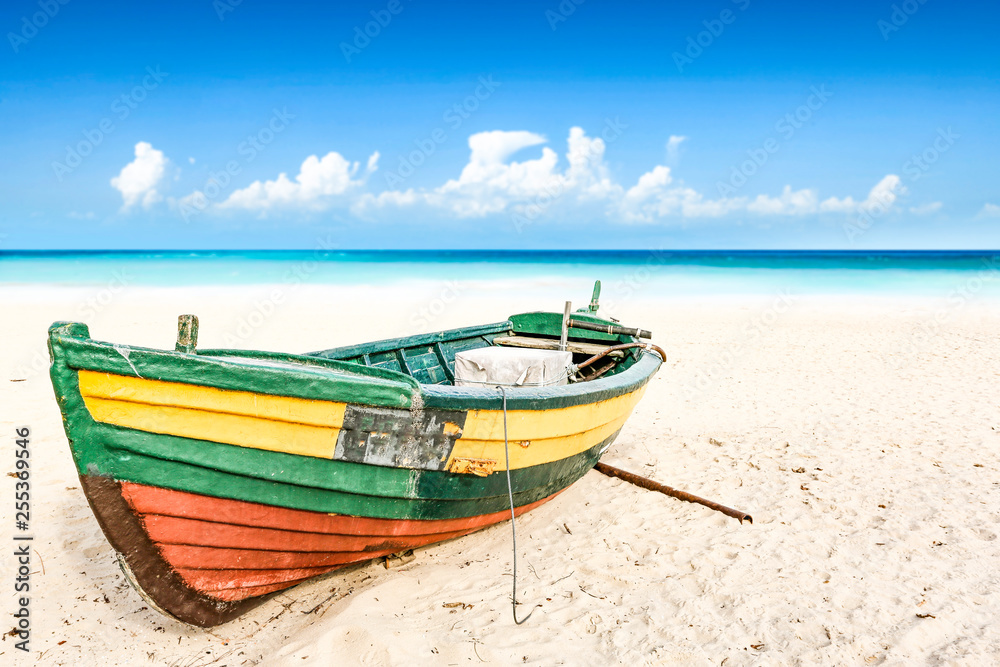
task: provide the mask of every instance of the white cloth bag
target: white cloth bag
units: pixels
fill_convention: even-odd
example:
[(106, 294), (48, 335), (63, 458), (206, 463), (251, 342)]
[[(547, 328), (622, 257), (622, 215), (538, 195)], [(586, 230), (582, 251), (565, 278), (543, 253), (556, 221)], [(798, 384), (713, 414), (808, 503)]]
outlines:
[(563, 385), (568, 384), (569, 369), (572, 363), (572, 353), (567, 351), (506, 347), (487, 347), (457, 353), (455, 357), (455, 386), (515, 386), (530, 387)]

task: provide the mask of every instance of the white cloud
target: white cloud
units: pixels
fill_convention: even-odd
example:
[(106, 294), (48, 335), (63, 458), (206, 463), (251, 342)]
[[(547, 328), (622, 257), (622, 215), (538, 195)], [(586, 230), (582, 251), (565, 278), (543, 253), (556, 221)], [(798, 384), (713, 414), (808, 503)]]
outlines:
[(1000, 205), (990, 203), (986, 203), (982, 209), (979, 214), (980, 217), (1000, 217)]
[(852, 213), (878, 211), (885, 211), (894, 204), (900, 194), (905, 194), (906, 188), (901, 185), (901, 179), (896, 174), (889, 174), (876, 184), (869, 193), (868, 198), (858, 203), (850, 196), (843, 199), (832, 197), (820, 203), (820, 210), (824, 212), (835, 212)]
[[(889, 208), (903, 190), (898, 176), (889, 174), (874, 186), (865, 200), (831, 198), (821, 205), (815, 191), (808, 189), (794, 190), (788, 185), (778, 197), (759, 195), (754, 200), (744, 197), (709, 199), (691, 187), (675, 182), (670, 167), (659, 165), (641, 176), (633, 187), (627, 189), (612, 180), (604, 158), (606, 146), (602, 139), (588, 137), (580, 127), (572, 127), (567, 140), (566, 169), (560, 172), (557, 153), (545, 146), (540, 157), (522, 162), (504, 162), (517, 150), (545, 142), (544, 137), (528, 132), (488, 132), (470, 136), (470, 159), (459, 177), (430, 192), (383, 193), (369, 202), (382, 206), (414, 204), (421, 201), (439, 208), (447, 208), (460, 217), (477, 217), (504, 212), (546, 212), (555, 214), (554, 208), (565, 210), (574, 206), (602, 204), (611, 218), (629, 222), (650, 222), (671, 217), (694, 218), (719, 217), (738, 211), (761, 215), (789, 216), (815, 214), (826, 211), (851, 213), (883, 206)], [(667, 148), (679, 146), (685, 138), (673, 135)]]
[(931, 202), (909, 208), (910, 212), (916, 215), (929, 215), (940, 211), (943, 206), (943, 202), (937, 201), (939, 202)]
[(626, 201), (635, 202), (639, 202), (644, 201), (656, 195), (673, 182), (670, 168), (665, 166), (657, 166), (653, 170), (642, 175), (639, 179), (636, 185), (629, 189), (625, 194)]
[(162, 151), (156, 150), (147, 142), (138, 142), (134, 148), (135, 159), (126, 165), (117, 176), (111, 179), (111, 185), (120, 191), (123, 199), (122, 211), (127, 211), (137, 204), (141, 204), (144, 208), (148, 208), (163, 198), (157, 189), (163, 179), (168, 162)]
[(611, 180), (604, 161), (605, 143), (602, 139), (588, 137), (580, 127), (573, 127), (568, 136), (566, 159), (568, 166), (564, 171), (559, 169), (559, 157), (551, 148), (543, 147), (540, 156), (522, 161), (506, 161), (515, 153), (523, 149), (548, 143), (544, 136), (525, 131), (491, 131), (471, 135), (468, 141), (470, 152), (469, 160), (456, 179), (449, 180), (439, 187), (429, 190), (386, 191), (377, 196), (369, 195), (362, 198), (355, 210), (362, 213), (377, 207), (421, 204), (447, 210), (458, 217), (479, 217), (515, 210), (545, 210), (556, 201), (605, 203), (608, 199), (620, 196), (622, 189)]
[(358, 162), (349, 162), (339, 153), (331, 151), (321, 159), (313, 154), (304, 160), (296, 177), (292, 180), (283, 172), (275, 180), (255, 181), (245, 188), (235, 191), (224, 201), (219, 204), (219, 208), (235, 208), (266, 212), (275, 208), (301, 208), (322, 209), (328, 207), (334, 198), (343, 195), (362, 186), (370, 174), (377, 169), (378, 151), (369, 156), (365, 172), (357, 178), (360, 167)]
[(539, 196), (548, 190), (561, 189), (560, 177), (555, 173), (559, 155), (547, 147), (543, 148), (541, 158), (519, 162), (504, 162), (507, 158), (521, 149), (545, 143), (546, 139), (539, 135), (524, 131), (493, 131), (475, 134), (469, 137), (470, 159), (457, 179), (450, 180), (426, 196), (426, 201), (436, 206), (448, 208), (459, 217), (476, 217), (504, 211), (513, 201), (523, 201)]
[[(897, 175), (888, 174), (877, 183), (864, 199), (830, 197), (821, 201), (816, 189), (786, 186), (775, 196), (768, 195), (710, 198), (676, 179), (670, 166), (656, 164), (630, 187), (618, 183), (605, 162), (606, 145), (618, 136), (589, 137), (580, 126), (569, 129), (564, 157), (551, 148), (544, 136), (528, 131), (487, 131), (469, 136), (469, 159), (457, 176), (437, 187), (373, 192), (364, 189), (368, 176), (377, 169), (378, 152), (369, 157), (364, 173), (359, 162), (350, 162), (336, 152), (306, 158), (294, 180), (283, 173), (273, 180), (258, 181), (231, 193), (227, 199), (211, 208), (240, 209), (264, 214), (273, 210), (324, 210), (338, 206), (364, 218), (398, 214), (397, 209), (421, 208), (439, 216), (443, 211), (455, 218), (480, 218), (503, 215), (534, 221), (539, 218), (562, 219), (603, 216), (610, 222), (654, 223), (674, 219), (715, 218), (737, 213), (753, 216), (785, 217), (826, 214), (880, 213), (894, 206), (904, 189)], [(672, 134), (666, 145), (668, 154), (675, 154), (686, 137)], [(205, 196), (196, 191), (180, 202), (201, 198), (200, 209), (208, 205)], [(535, 149), (523, 159), (512, 159), (519, 151)]]
[(666, 153), (668, 161), (672, 162), (676, 162), (679, 156), (679, 151), (681, 143), (685, 141), (688, 137), (679, 135), (671, 135), (668, 140), (666, 147)]
[(652, 222), (661, 218), (678, 216), (694, 218), (699, 217), (717, 217), (742, 207), (744, 200), (723, 199), (719, 200), (706, 200), (703, 195), (691, 188), (683, 186), (672, 186), (673, 180), (670, 168), (660, 165), (639, 177), (636, 185), (626, 191), (619, 204), (619, 211), (624, 221), (631, 222)]
[(469, 164), (463, 172), (463, 176), (470, 172), (474, 172), (476, 166), (485, 167), (501, 163), (516, 152), (524, 148), (547, 143), (546, 137), (527, 131), (497, 131), (484, 132), (471, 135), (468, 141), (471, 152)]
[(623, 220), (633, 222), (653, 222), (659, 219), (677, 216), (688, 218), (717, 217), (740, 211), (763, 216), (799, 216), (830, 212), (853, 213), (881, 208), (888, 210), (904, 190), (899, 184), (899, 177), (890, 173), (874, 186), (865, 200), (858, 202), (851, 197), (840, 199), (834, 197), (820, 203), (817, 193), (811, 189), (794, 190), (787, 184), (776, 198), (763, 193), (752, 199), (745, 197), (722, 197), (711, 201), (690, 187), (674, 185), (669, 168), (657, 165), (652, 171), (641, 176), (637, 184), (626, 192), (621, 203)]
[(766, 195), (759, 195), (747, 204), (747, 210), (754, 213), (765, 215), (801, 215), (817, 213), (818, 207), (818, 197), (814, 190), (806, 189), (794, 191), (787, 184), (779, 197), (770, 197)]
[(409, 206), (424, 201), (424, 195), (416, 193), (412, 188), (404, 191), (388, 190), (383, 192), (376, 196), (370, 193), (363, 194), (353, 208), (357, 212), (362, 212), (371, 207), (396, 206)]
[(600, 138), (588, 138), (581, 127), (572, 127), (568, 139), (567, 160), (570, 166), (565, 175), (567, 188), (577, 188), (582, 199), (586, 200), (620, 196), (623, 188), (612, 181), (604, 157), (607, 144)]

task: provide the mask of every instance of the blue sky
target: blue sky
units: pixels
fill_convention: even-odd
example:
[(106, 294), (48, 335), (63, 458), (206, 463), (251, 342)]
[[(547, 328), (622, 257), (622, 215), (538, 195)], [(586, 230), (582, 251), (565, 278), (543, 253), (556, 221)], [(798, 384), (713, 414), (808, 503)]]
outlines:
[(88, 3), (83, 0), (13, 0), (0, 10), (5, 43), (0, 47), (0, 248), (310, 248), (332, 236), (344, 248), (470, 247), (481, 248), (1000, 248), (1000, 195), (995, 160), (1000, 144), (996, 3), (876, 2), (821, 5), (744, 0), (703, 3), (579, 2), (444, 3), (415, 0), (327, 3), (208, 0), (168, 3)]

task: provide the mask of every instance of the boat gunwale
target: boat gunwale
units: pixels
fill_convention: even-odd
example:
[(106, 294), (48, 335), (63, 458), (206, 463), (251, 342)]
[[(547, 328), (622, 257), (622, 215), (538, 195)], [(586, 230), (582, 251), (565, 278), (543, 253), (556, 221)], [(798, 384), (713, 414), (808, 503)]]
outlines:
[(487, 335), (509, 332), (513, 330), (513, 323), (509, 320), (488, 324), (472, 326), (427, 333), (373, 341), (306, 353), (306, 356), (324, 359), (339, 360), (370, 354), (392, 351), (449, 341), (480, 337)]
[[(426, 408), (476, 410), (494, 410), (502, 408), (503, 400), (498, 388), (424, 384), (404, 373), (325, 357), (253, 350), (203, 350), (194, 354), (136, 346), (128, 346), (92, 339), (85, 324), (57, 322), (49, 330), (50, 342), (99, 352), (107, 357), (88, 364), (57, 358), (70, 352), (53, 345), (53, 362), (60, 361), (69, 369), (116, 373), (107, 366), (133, 364), (120, 350), (151, 356), (154, 362), (168, 364), (146, 379), (278, 396), (403, 408), (410, 408), (417, 394)], [(545, 410), (597, 402), (628, 393), (645, 384), (658, 369), (662, 361), (657, 354), (641, 349), (635, 361), (622, 371), (609, 374), (595, 380), (548, 387), (517, 387), (507, 391), (507, 410)], [(255, 379), (235, 380), (206, 377), (205, 373), (190, 373), (192, 364), (216, 366), (221, 370), (245, 373), (263, 373), (268, 379), (279, 380), (284, 376), (313, 382), (326, 380), (332, 383), (356, 384), (385, 392), (400, 391), (400, 400), (394, 403), (381, 396), (370, 397), (347, 391), (351, 398), (322, 395), (309, 391), (291, 392), (287, 381), (267, 386)], [(231, 356), (243, 359), (280, 362), (288, 365), (281, 367), (226, 362), (221, 356)], [(490, 325), (438, 332), (421, 336), (440, 336), (471, 330), (498, 328), (502, 322)], [(399, 343), (407, 339), (388, 339), (378, 344)], [(353, 348), (333, 348), (330, 352)]]
[[(165, 382), (172, 382), (216, 389), (313, 400), (321, 400), (394, 408), (409, 408), (421, 385), (412, 377), (390, 370), (369, 367), (342, 361), (300, 355), (249, 350), (226, 350), (224, 354), (236, 358), (279, 363), (283, 366), (234, 362), (211, 355), (118, 344), (92, 339), (85, 324), (58, 322), (49, 328), (49, 343), (52, 365), (60, 364), (72, 372), (84, 370)], [(133, 360), (133, 354), (143, 358)]]

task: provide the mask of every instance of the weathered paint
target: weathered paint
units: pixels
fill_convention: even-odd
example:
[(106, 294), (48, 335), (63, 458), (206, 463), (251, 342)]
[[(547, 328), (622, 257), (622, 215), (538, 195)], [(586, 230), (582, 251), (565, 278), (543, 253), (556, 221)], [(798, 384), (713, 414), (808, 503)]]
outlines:
[[(416, 471), (244, 448), (200, 439), (150, 433), (94, 422), (81, 396), (77, 371), (68, 363), (84, 360), (95, 364), (99, 352), (108, 356), (113, 346), (86, 340), (87, 328), (81, 325), (54, 325), (50, 339), (54, 362), (51, 373), (79, 471), (150, 484), (165, 483), (173, 488), (295, 508), (390, 518), (417, 519), (469, 516), (499, 509), (506, 503), (504, 475), (491, 474), (486, 477), (429, 470)], [(585, 450), (550, 462), (517, 468), (521, 456), (544, 450), (544, 439), (515, 434), (514, 441), (531, 443), (526, 447), (517, 446), (511, 451), (515, 502), (528, 503), (574, 481), (595, 462), (599, 452), (611, 442), (620, 424), (610, 423), (577, 444)], [(560, 388), (572, 397), (570, 407), (584, 400), (610, 400), (641, 389), (659, 363), (644, 359), (608, 382), (603, 380)], [(535, 398), (522, 401), (544, 420), (544, 405), (557, 402), (562, 391), (551, 397), (551, 388), (523, 390)], [(472, 456), (463, 457), (501, 461), (498, 439), (490, 456)], [(468, 391), (456, 391), (449, 404), (456, 405), (468, 398)], [(156, 364), (138, 359), (140, 376)], [(489, 417), (494, 429), (502, 433), (502, 421), (494, 414)], [(320, 394), (330, 389), (324, 377), (317, 387)], [(241, 394), (237, 401), (246, 406), (253, 398)], [(85, 354), (80, 350), (89, 342), (96, 347)], [(214, 381), (233, 381), (216, 373)], [(122, 355), (115, 350), (109, 365)], [(261, 367), (273, 371), (276, 366), (265, 364)], [(467, 438), (468, 418), (462, 432)], [(174, 370), (174, 376), (188, 373)], [(386, 372), (375, 373), (382, 379)]]
[(79, 374), (80, 391), (85, 400), (92, 398), (154, 406), (158, 405), (190, 409), (309, 425), (340, 428), (347, 403), (324, 400), (312, 400), (248, 391), (227, 390), (185, 383), (161, 381), (87, 370), (81, 370)]
[[(439, 470), (450, 469), (452, 458), (491, 459), (498, 462), (494, 469), (503, 471), (503, 411), (493, 410), (450, 411), (437, 409), (413, 410), (348, 405), (341, 402), (310, 400), (159, 381), (84, 370), (79, 372), (80, 393), (94, 421), (154, 433), (172, 435), (277, 452), (385, 466)], [(641, 386), (633, 392), (602, 401), (549, 410), (511, 410), (506, 418), (509, 440), (533, 443), (511, 451), (511, 470), (549, 463), (583, 452), (621, 427), (645, 389)]]
[[(502, 469), (503, 423), (498, 390), (446, 386), (455, 350), (486, 345), (514, 328), (529, 333), (532, 320), (548, 328), (547, 318), (531, 314), (504, 323), (302, 355), (223, 350), (190, 353), (133, 348), (90, 340), (86, 325), (59, 322), (50, 329), (51, 376), (83, 487), (110, 542), (121, 554), (129, 577), (152, 605), (192, 624), (213, 625), (235, 617), (271, 593), (345, 564), (459, 535), (510, 516), (505, 475), (490, 474)], [(625, 357), (613, 373), (592, 382), (507, 392), (513, 505), (519, 513), (545, 501), (584, 475), (614, 439), (660, 361), (638, 351)]]
[[(516, 333), (526, 333), (559, 337), (562, 331), (562, 313), (532, 312), (512, 316), (510, 320), (512, 324), (512, 331)], [(605, 341), (611, 344), (623, 341), (617, 336), (605, 333), (569, 328), (569, 340), (600, 341)], [(602, 324), (614, 324), (612, 322), (596, 316), (590, 313), (578, 311), (572, 314), (573, 319)]]
[(494, 459), (471, 458), (459, 457), (452, 457), (448, 464), (448, 471), (457, 474), (472, 474), (481, 477), (487, 477), (495, 471), (498, 461)]
[[(549, 463), (581, 453), (620, 429), (645, 390), (642, 386), (630, 393), (594, 403), (549, 410), (515, 410), (507, 412), (507, 429), (509, 442), (522, 442), (519, 446), (508, 448), (512, 470)], [(456, 441), (452, 454), (453, 458), (488, 459), (497, 461), (495, 471), (505, 470), (504, 417), (502, 410), (469, 410), (463, 437)]]
[(443, 470), (458, 437), (462, 435), (466, 417), (465, 411), (421, 410), (406, 410), (349, 405), (344, 416), (343, 425), (339, 433), (333, 458), (372, 465), (433, 470)]
[(199, 322), (196, 316), (188, 314), (189, 315), (182, 315), (178, 317), (178, 326), (177, 337), (175, 345), (175, 351), (187, 353), (194, 353), (196, 349), (197, 345), (199, 326)]
[(68, 368), (223, 389), (318, 400), (347, 401), (355, 404), (409, 408), (414, 394), (420, 392), (420, 385), (407, 375), (378, 368), (369, 368), (341, 361), (309, 356), (251, 351), (226, 351), (216, 356), (200, 351), (194, 354), (112, 344), (89, 339), (89, 329), (83, 324), (57, 322), (50, 327), (50, 355)]
[(127, 578), (151, 606), (162, 612), (189, 624), (205, 627), (210, 627), (233, 619), (261, 604), (266, 597), (254, 597), (237, 601), (228, 601), (206, 595), (189, 586), (150, 539), (138, 514), (132, 510), (122, 495), (120, 482), (100, 476), (80, 475), (81, 485), (97, 520), (113, 549), (118, 554)]
[[(259, 452), (263, 455), (251, 460), (245, 454), (253, 451), (222, 445), (215, 446), (228, 448), (226, 461), (220, 461), (218, 452), (207, 451), (200, 457), (206, 466), (140, 454), (136, 438), (126, 438), (129, 449), (110, 449), (112, 457), (107, 467), (93, 466), (91, 474), (103, 474), (119, 479), (198, 493), (299, 509), (391, 519), (422, 519), (459, 518), (501, 510), (508, 505), (505, 475), (494, 474), (487, 477), (438, 471), (422, 471), (414, 485), (407, 470), (336, 461), (322, 461), (329, 476), (322, 475), (322, 470), (308, 470), (308, 476), (296, 476), (297, 463), (308, 458)], [(515, 505), (527, 504), (569, 485), (593, 467), (606, 443), (601, 443), (584, 453), (556, 463), (511, 471)], [(166, 436), (147, 435), (141, 442), (163, 452), (166, 441), (155, 441)], [(279, 456), (290, 460), (290, 466), (254, 465), (254, 461), (266, 461)], [(202, 441), (193, 441), (194, 449), (210, 449)], [(326, 487), (352, 487), (351, 493)], [(239, 470), (242, 474), (234, 474), (219, 467)]]
[[(469, 518), (402, 521), (298, 510), (177, 491), (160, 487), (123, 482), (121, 486), (123, 495), (134, 510), (143, 515), (162, 514), (180, 518), (273, 529), (287, 529), (292, 526), (298, 531), (346, 536), (370, 536), (399, 537), (441, 534), (478, 526), (484, 526), (503, 519), (503, 511)], [(219, 566), (206, 564), (210, 569)], [(185, 567), (198, 567), (190, 563)], [(184, 543), (183, 535), (179, 543)]]
[(343, 402), (319, 401), (220, 389), (173, 382), (165, 382), (83, 370), (79, 374), (79, 386), (87, 409), (95, 421), (144, 431), (193, 438), (241, 446), (322, 458), (332, 458), (346, 406)]
[[(437, 521), (384, 521), (300, 511), (173, 491), (161, 488), (113, 481), (107, 478), (83, 475), (80, 480), (106, 536), (122, 558), (136, 585), (161, 610), (185, 622), (208, 627), (234, 618), (266, 600), (264, 595), (288, 588), (310, 578), (351, 564), (463, 535), (510, 518), (509, 510), (459, 520)], [(518, 515), (550, 500), (551, 496), (514, 510)]]

